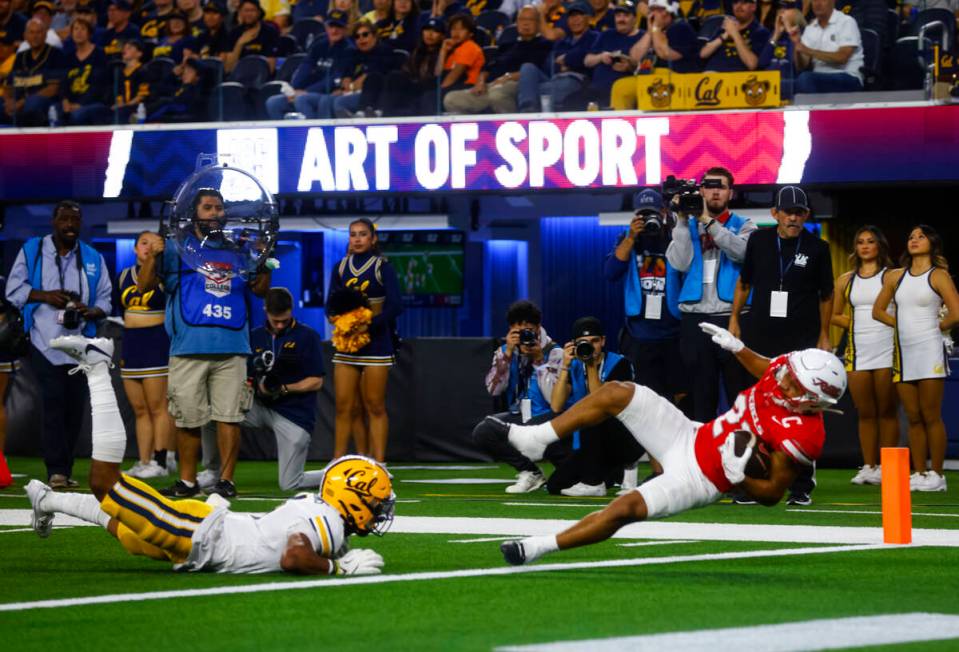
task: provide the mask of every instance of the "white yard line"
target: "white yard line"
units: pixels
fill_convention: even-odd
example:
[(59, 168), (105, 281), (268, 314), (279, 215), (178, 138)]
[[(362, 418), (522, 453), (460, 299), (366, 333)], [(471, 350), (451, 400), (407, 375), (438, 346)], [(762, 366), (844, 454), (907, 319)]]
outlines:
[(484, 470), (496, 469), (500, 467), (494, 465), (474, 465), (470, 466), (466, 465), (411, 465), (405, 466), (391, 465), (387, 468), (392, 472), (394, 471), (419, 470), (445, 470), (461, 471)]
[[(819, 509), (811, 509), (804, 507), (785, 510), (790, 513), (800, 513), (804, 512), (817, 513), (854, 514), (877, 515), (882, 515), (881, 511), (845, 510)], [(941, 517), (952, 518), (959, 518), (959, 514), (945, 513), (934, 513), (912, 512), (913, 516)]]
[(565, 563), (540, 564), (528, 566), (506, 566), (490, 568), (476, 568), (453, 571), (427, 572), (393, 575), (379, 575), (340, 579), (328, 579), (275, 582), (251, 585), (214, 587), (212, 588), (118, 594), (0, 604), (0, 612), (8, 612), (47, 608), (58, 608), (100, 604), (120, 603), (207, 596), (256, 593), (285, 590), (330, 588), (344, 586), (484, 577), (601, 568), (617, 568), (693, 562), (716, 561), (825, 554), (877, 550), (886, 547), (881, 545), (853, 545), (736, 552), (665, 557)]
[(959, 638), (959, 616), (942, 614), (911, 613), (873, 616), (814, 620), (780, 624), (655, 634), (626, 637), (557, 642), (497, 648), (497, 652), (655, 652), (662, 650), (673, 652), (696, 652), (707, 649), (711, 652), (739, 652), (752, 649), (761, 649), (765, 652), (797, 652), (809, 650), (830, 650), (874, 645), (878, 646)]
[(416, 484), (431, 484), (454, 485), (473, 485), (496, 484), (511, 484), (516, 482), (516, 478), (445, 478), (443, 479), (400, 479), (398, 482)]
[(686, 544), (689, 543), (697, 543), (700, 541), (690, 540), (666, 540), (662, 541), (649, 541), (626, 543), (616, 544), (620, 547), (639, 547), (661, 545)]
[(505, 506), (516, 506), (559, 507), (586, 507), (595, 508), (605, 506), (605, 503), (599, 502), (590, 504), (578, 503), (548, 503), (526, 502), (506, 502), (500, 503)]
[(449, 540), (448, 543), (457, 543), (461, 544), (472, 543), (479, 543), (499, 541), (504, 541), (513, 538), (509, 536), (499, 536), (495, 537), (489, 537), (465, 539), (459, 539)]

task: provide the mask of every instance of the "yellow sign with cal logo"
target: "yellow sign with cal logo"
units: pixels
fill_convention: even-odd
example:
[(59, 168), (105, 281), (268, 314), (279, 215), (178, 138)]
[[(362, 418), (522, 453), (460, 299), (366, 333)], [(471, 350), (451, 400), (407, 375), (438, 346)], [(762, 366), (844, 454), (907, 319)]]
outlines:
[(645, 111), (756, 108), (771, 108), (780, 106), (780, 74), (778, 70), (770, 71), (724, 73), (696, 73), (680, 74), (657, 68), (652, 74), (637, 76), (638, 107)]

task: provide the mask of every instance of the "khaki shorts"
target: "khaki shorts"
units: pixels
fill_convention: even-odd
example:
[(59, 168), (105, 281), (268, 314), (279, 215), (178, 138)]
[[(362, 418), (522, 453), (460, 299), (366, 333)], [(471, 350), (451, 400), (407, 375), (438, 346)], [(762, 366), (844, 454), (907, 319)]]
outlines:
[(252, 391), (247, 382), (246, 356), (211, 356), (170, 357), (169, 364), (168, 395), (169, 410), (179, 428), (198, 428), (212, 420), (227, 423), (241, 423), (252, 402)]

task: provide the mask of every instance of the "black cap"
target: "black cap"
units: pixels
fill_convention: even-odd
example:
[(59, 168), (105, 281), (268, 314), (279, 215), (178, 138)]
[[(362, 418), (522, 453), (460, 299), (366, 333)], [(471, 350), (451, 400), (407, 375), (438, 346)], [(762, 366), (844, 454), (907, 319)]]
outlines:
[(594, 16), (594, 11), (591, 5), (587, 2), (580, 0), (570, 4), (567, 10), (567, 15), (576, 12), (584, 14), (588, 16)]
[(635, 3), (630, 0), (620, 0), (612, 9), (613, 13), (621, 12), (622, 13), (627, 13), (631, 15), (635, 15), (637, 9)]
[(129, 0), (111, 0), (110, 4), (118, 9), (125, 11), (132, 12), (133, 10), (133, 6)]
[(776, 202), (776, 210), (792, 210), (797, 209), (809, 210), (808, 200), (805, 192), (800, 188), (796, 186), (785, 186), (778, 191)]
[(595, 317), (589, 316), (578, 318), (574, 323), (572, 329), (572, 339), (575, 340), (583, 337), (604, 336), (604, 331), (600, 320)]
[(435, 16), (437, 17), (431, 17), (423, 23), (421, 30), (429, 29), (444, 34), (446, 33), (446, 25), (445, 20), (441, 17)]
[(349, 22), (347, 14), (345, 12), (338, 10), (334, 10), (329, 12), (325, 19), (326, 25), (335, 26), (346, 27)]
[(224, 16), (228, 15), (228, 11), (225, 5), (219, 2), (211, 1), (203, 6), (203, 12), (215, 12), (220, 14)]

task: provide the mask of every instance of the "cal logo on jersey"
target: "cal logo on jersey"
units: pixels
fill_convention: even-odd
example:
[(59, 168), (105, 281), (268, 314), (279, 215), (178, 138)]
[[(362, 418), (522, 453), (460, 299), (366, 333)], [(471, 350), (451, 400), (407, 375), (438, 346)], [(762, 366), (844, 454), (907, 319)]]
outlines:
[(207, 269), (204, 275), (204, 288), (206, 292), (216, 297), (221, 298), (228, 296), (230, 294), (232, 285), (232, 265), (224, 263), (215, 263), (210, 263), (210, 269)]
[(806, 267), (808, 263), (808, 255), (804, 254), (796, 254), (795, 259), (795, 264), (799, 267)]

